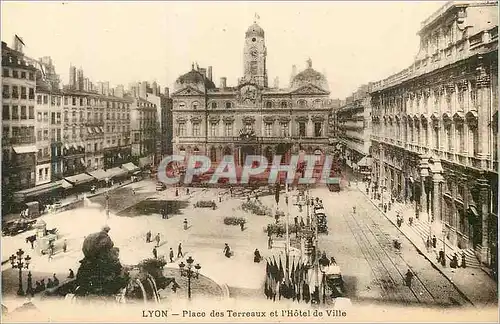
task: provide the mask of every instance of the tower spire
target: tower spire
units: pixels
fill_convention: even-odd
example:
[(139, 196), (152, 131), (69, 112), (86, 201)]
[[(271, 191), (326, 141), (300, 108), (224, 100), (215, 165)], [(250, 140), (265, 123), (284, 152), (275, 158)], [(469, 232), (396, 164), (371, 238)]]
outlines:
[(260, 17), (255, 11), (254, 18), (254, 23), (258, 23), (257, 22), (260, 18)]

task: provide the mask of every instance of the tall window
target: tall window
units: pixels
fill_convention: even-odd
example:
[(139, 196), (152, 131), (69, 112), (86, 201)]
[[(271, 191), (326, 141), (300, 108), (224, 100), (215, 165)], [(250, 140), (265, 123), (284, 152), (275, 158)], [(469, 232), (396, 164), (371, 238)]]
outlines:
[(315, 138), (316, 137), (321, 137), (322, 135), (322, 123), (318, 122), (314, 123)]
[(463, 123), (459, 123), (457, 124), (456, 125), (457, 137), (458, 141), (459, 153), (463, 153), (465, 150), (464, 128), (464, 127)]
[(473, 151), (473, 155), (476, 156), (479, 152), (479, 148), (478, 131), (478, 127), (475, 125), (471, 125), (469, 128), (470, 132), (472, 145)]
[(18, 107), (17, 105), (13, 105), (12, 108), (12, 119), (14, 120), (18, 120), (19, 118), (19, 112)]
[(26, 87), (21, 86), (20, 89), (21, 87), (21, 99), (27, 99), (27, 93), (26, 89), (27, 91)]
[(212, 102), (211, 104), (211, 108), (214, 109), (218, 108), (217, 107), (217, 102)]
[(34, 115), (34, 106), (29, 106), (28, 113), (29, 116), (28, 117), (29, 119), (33, 119), (35, 118)]
[(265, 123), (265, 134), (268, 138), (269, 137), (273, 136), (273, 123)]
[(225, 136), (233, 136), (233, 123), (229, 122), (230, 123), (225, 123)]
[(299, 100), (298, 103), (299, 108), (306, 108), (307, 106), (307, 102), (304, 100)]
[(232, 108), (232, 103), (230, 102), (226, 102), (225, 105), (226, 109), (228, 109)]
[(218, 124), (216, 123), (211, 123), (210, 128), (210, 133), (212, 137), (214, 137), (218, 136), (217, 132), (217, 128)]
[(2, 97), (5, 98), (10, 98), (10, 90), (8, 85), (3, 85), (2, 90)]
[(285, 137), (289, 136), (288, 128), (288, 123), (286, 122), (281, 122), (280, 125), (280, 136)]
[(250, 64), (250, 73), (254, 75), (256, 75), (258, 72), (258, 66), (256, 61), (251, 61)]
[(299, 136), (304, 137), (306, 136), (306, 126), (305, 122), (300, 122), (298, 123), (299, 127)]
[(10, 120), (10, 110), (8, 105), (3, 105), (2, 114), (2, 120)]
[(450, 153), (453, 149), (453, 145), (451, 129), (451, 124), (447, 125), (445, 127), (446, 144), (448, 150)]
[(273, 102), (270, 101), (266, 102), (266, 108), (272, 108), (272, 103)]
[(18, 99), (19, 98), (18, 87), (16, 86), (12, 86), (12, 98)]
[(196, 101), (192, 103), (192, 108), (196, 110), (197, 109), (199, 108), (199, 103)]
[(200, 123), (193, 123), (192, 126), (192, 135), (195, 136), (200, 136), (200, 125), (201, 127)]
[(435, 149), (439, 149), (440, 140), (439, 135), (439, 128), (436, 124), (433, 129), (434, 131), (434, 137)]

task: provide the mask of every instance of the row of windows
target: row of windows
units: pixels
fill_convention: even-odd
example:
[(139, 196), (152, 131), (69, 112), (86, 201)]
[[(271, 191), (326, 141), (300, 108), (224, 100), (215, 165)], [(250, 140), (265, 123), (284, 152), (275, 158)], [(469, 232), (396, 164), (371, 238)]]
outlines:
[[(123, 112), (126, 109), (130, 109), (130, 104), (121, 102), (110, 101), (106, 101), (101, 99), (80, 97), (64, 96), (63, 99), (65, 107), (71, 103), (72, 106), (102, 106), (105, 104), (107, 109), (122, 109)], [(37, 97), (37, 104), (42, 104), (47, 105), (49, 102), (49, 97), (52, 106), (61, 106), (61, 96), (55, 95), (43, 95), (39, 94)], [(29, 99), (35, 99), (34, 98)]]
[(34, 72), (29, 72), (14, 70), (16, 69), (3, 68), (2, 75), (4, 77), (9, 77), (21, 79), (25, 79), (33, 81), (35, 80), (34, 76)]
[[(287, 108), (291, 107), (291, 103), (287, 101), (281, 101), (280, 103), (276, 103), (271, 101), (268, 101), (263, 105), (267, 108), (274, 108), (276, 107)], [(306, 100), (298, 100), (296, 105), (300, 108), (306, 108), (309, 106)], [(318, 99), (313, 102), (313, 108), (322, 108), (322, 101)], [(220, 103), (213, 101), (208, 104), (211, 109), (218, 109)], [(234, 103), (227, 101), (229, 102), (224, 102), (222, 107), (225, 107), (226, 109), (230, 109), (234, 107)], [(195, 101), (191, 104), (191, 108), (195, 110), (200, 108), (200, 102)], [(186, 103), (181, 101), (178, 105), (180, 109), (186, 109)]]
[[(36, 141), (35, 134), (35, 126), (23, 126), (19, 127), (15, 126), (11, 128), (8, 126), (2, 126), (2, 137), (5, 139), (9, 138), (12, 144), (32, 144)], [(12, 135), (10, 132), (12, 128)]]
[[(114, 113), (106, 113), (106, 120), (130, 120), (130, 115), (126, 113), (121, 113), (123, 114), (112, 112)], [(103, 113), (100, 113), (94, 112), (93, 117), (91, 112), (87, 112), (87, 121), (90, 122), (92, 121), (97, 122), (99, 121), (102, 122), (104, 121), (104, 117)], [(80, 110), (79, 114), (75, 111), (71, 111), (72, 122), (81, 121), (85, 121), (84, 116), (84, 112)], [(69, 122), (69, 112), (65, 110), (64, 115), (64, 120), (65, 122)]]
[[(280, 123), (279, 136), (290, 136), (289, 123)], [(323, 123), (317, 121), (314, 125), (314, 137), (322, 137), (323, 131)], [(233, 127), (234, 129), (234, 123), (224, 123), (224, 136), (234, 136)], [(265, 129), (264, 127), (265, 136), (271, 137), (274, 136), (274, 123), (265, 123)], [(192, 132), (192, 136), (201, 136), (201, 123), (193, 123), (191, 128)], [(306, 126), (306, 122), (298, 122), (298, 136), (307, 136)], [(186, 123), (178, 123), (177, 130), (177, 136), (186, 136)], [(210, 136), (218, 136), (219, 130), (219, 126), (215, 123), (210, 123)], [(253, 130), (253, 126), (249, 124), (245, 125), (245, 130), (248, 131)]]
[[(40, 168), (38, 171), (38, 181), (46, 181), (50, 180), (49, 173), (49, 167), (45, 167), (47, 168)], [(39, 153), (40, 155), (40, 150)]]
[(34, 88), (13, 85), (11, 86), (7, 85), (3, 85), (2, 90), (2, 97), (5, 99), (11, 98), (14, 99), (27, 99), (31, 100), (35, 99), (35, 92)]
[(33, 119), (35, 118), (34, 113), (34, 106), (21, 106), (13, 105), (11, 106), (7, 105), (3, 105), (2, 108), (2, 120), (22, 120)]

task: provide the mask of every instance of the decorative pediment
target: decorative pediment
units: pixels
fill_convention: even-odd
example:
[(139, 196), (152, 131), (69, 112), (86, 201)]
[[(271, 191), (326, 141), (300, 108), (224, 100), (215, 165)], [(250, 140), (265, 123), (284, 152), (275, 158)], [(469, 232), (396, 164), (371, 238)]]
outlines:
[(312, 117), (311, 115), (311, 120), (314, 122), (323, 122), (325, 119), (326, 118), (322, 115), (313, 115)]
[(291, 92), (293, 94), (304, 94), (315, 95), (313, 94), (320, 95), (325, 95), (329, 94), (329, 92), (319, 87), (312, 84), (307, 84), (309, 85), (305, 85)]
[(246, 124), (253, 124), (255, 121), (255, 117), (253, 116), (244, 116), (242, 119), (243, 123)]
[(220, 116), (210, 116), (209, 119), (210, 122), (213, 123), (219, 123), (220, 119)]
[(280, 116), (279, 118), (279, 122), (282, 123), (286, 123), (290, 122), (291, 119), (290, 116)]
[(187, 122), (187, 118), (183, 116), (179, 117), (177, 117), (176, 120), (178, 123), (183, 123)]
[(298, 116), (294, 119), (298, 122), (307, 122), (309, 121), (309, 117), (307, 116)]
[(187, 86), (187, 87), (180, 89), (172, 94), (172, 96), (201, 96), (205, 94), (201, 91), (190, 86)]
[(454, 121), (459, 122), (463, 122), (464, 120), (464, 112), (462, 111), (457, 111), (453, 116)]
[(269, 123), (274, 123), (274, 122), (276, 119), (276, 117), (274, 116), (264, 116), (263, 118), (264, 122)]
[(190, 118), (191, 123), (200, 123), (202, 122), (202, 118), (198, 116), (194, 116)]
[(223, 116), (222, 118), (225, 123), (231, 123), (235, 121), (235, 118), (232, 116)]

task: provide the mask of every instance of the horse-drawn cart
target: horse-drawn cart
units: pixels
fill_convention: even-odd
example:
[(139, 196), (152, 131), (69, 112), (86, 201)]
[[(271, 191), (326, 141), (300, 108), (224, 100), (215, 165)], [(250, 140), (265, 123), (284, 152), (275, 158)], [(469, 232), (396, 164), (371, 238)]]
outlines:
[(340, 267), (336, 263), (332, 264), (324, 268), (325, 279), (325, 283), (328, 288), (331, 292), (331, 297), (334, 298), (341, 297), (345, 296), (345, 289)]

